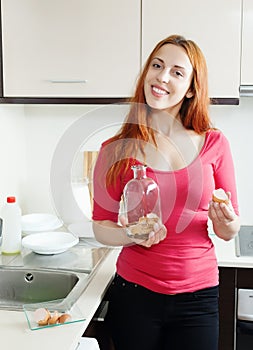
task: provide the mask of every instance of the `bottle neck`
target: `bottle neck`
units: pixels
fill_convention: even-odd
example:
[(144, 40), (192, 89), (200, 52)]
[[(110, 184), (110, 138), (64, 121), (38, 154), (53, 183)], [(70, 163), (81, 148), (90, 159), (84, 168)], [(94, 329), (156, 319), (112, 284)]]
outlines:
[(146, 170), (147, 166), (143, 165), (136, 165), (131, 167), (133, 171), (134, 175), (135, 180), (136, 179), (139, 179), (146, 178)]

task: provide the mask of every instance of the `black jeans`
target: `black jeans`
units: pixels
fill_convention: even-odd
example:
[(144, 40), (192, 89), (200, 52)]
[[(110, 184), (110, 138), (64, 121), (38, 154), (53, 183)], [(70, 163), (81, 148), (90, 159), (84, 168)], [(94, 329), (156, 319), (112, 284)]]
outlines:
[(166, 295), (153, 292), (141, 286), (126, 281), (118, 275), (116, 275), (108, 292), (109, 306), (105, 321), (113, 340), (116, 350), (218, 350), (218, 330), (219, 326), (218, 305), (218, 286), (205, 289), (191, 293), (185, 293), (173, 295)]

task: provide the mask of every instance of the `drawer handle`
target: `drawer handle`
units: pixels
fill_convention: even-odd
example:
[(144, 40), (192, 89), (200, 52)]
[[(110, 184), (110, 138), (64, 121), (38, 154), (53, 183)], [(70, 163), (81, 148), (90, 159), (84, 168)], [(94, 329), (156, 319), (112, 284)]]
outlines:
[(251, 85), (241, 85), (240, 88), (240, 96), (250, 97), (253, 96), (253, 86)]
[(87, 80), (49, 80), (49, 82), (56, 84), (65, 84), (72, 83), (70, 84), (86, 83), (89, 81)]

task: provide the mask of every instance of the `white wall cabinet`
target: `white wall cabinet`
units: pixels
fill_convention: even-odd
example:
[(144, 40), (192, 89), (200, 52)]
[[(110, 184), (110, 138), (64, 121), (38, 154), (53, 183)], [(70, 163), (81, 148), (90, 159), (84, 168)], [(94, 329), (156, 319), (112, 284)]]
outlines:
[(1, 0), (2, 14), (3, 66), (3, 87), (4, 97), (126, 97), (131, 96), (134, 84), (140, 68), (140, 0), (94, 0), (90, 1), (86, 0)]
[(253, 85), (253, 0), (243, 0), (243, 12), (242, 35), (242, 51), (241, 72), (241, 85)]
[[(143, 41), (142, 46), (142, 62), (144, 62), (156, 43), (160, 40), (172, 34), (180, 34), (189, 39), (193, 39), (200, 47), (206, 57), (209, 73), (209, 89), (211, 97), (222, 98), (239, 98), (240, 72), (240, 45), (241, 23), (241, 0), (211, 0), (213, 1), (193, 0), (188, 1), (182, 0), (173, 1), (163, 0), (144, 0), (142, 7), (143, 11), (142, 24)], [(252, 0), (246, 1), (251, 4), (252, 10)], [(248, 40), (248, 45), (251, 45), (252, 41)]]
[[(251, 44), (252, 22), (252, 0), (179, 0), (175, 2), (167, 0), (73, 0), (0, 0), (2, 9), (2, 31), (3, 97), (58, 98), (118, 98), (131, 96), (141, 66), (157, 42), (171, 34), (178, 33), (195, 40), (205, 54), (209, 71), (209, 87), (210, 97), (219, 98), (239, 98), (240, 75), (241, 29), (241, 6), (243, 1), (251, 15), (244, 16), (244, 37), (248, 36), (243, 45), (242, 83), (246, 85), (253, 68), (248, 62), (252, 62), (252, 49)], [(250, 75), (248, 69), (252, 69)]]

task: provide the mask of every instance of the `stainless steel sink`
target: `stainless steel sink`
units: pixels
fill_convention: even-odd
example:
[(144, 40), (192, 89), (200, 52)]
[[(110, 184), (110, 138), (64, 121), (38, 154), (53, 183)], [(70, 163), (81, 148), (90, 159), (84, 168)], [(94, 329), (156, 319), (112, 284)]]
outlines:
[(18, 255), (14, 257), (0, 255), (0, 309), (15, 310), (22, 310), (24, 304), (33, 304), (43, 302), (48, 302), (54, 300), (61, 300), (61, 305), (69, 309), (78, 299), (85, 289), (92, 278), (96, 270), (110, 250), (107, 248), (97, 248), (87, 247), (80, 243), (67, 251), (61, 254), (49, 256), (45, 255), (39, 255), (25, 249)]
[(89, 273), (79, 273), (71, 271), (61, 271), (49, 269), (30, 269), (22, 267), (14, 267), (2, 266), (0, 269), (0, 309), (17, 310), (21, 310), (24, 304), (28, 304), (55, 300), (60, 299), (64, 299), (64, 302), (69, 306), (73, 305), (79, 297), (87, 285), (89, 280)]

